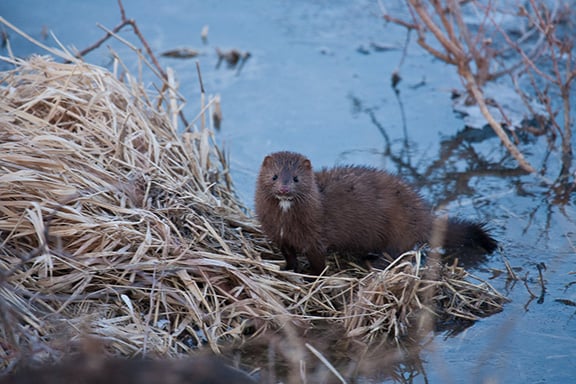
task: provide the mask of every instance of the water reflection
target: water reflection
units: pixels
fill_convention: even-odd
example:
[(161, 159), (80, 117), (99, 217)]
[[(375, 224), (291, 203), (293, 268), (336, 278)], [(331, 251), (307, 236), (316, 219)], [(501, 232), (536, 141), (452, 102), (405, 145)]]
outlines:
[(388, 341), (366, 344), (359, 341), (342, 337), (344, 330), (335, 325), (308, 331), (305, 335), (296, 335), (292, 329), (284, 330), (284, 333), (259, 338), (238, 349), (231, 349), (224, 352), (225, 355), (232, 356), (244, 365), (256, 368), (261, 383), (289, 382), (332, 383), (349, 382), (362, 382), (366, 380), (380, 382), (391, 380), (400, 383), (427, 382), (426, 371), (420, 356), (422, 350), (431, 339), (429, 337), (426, 342), (416, 342), (408, 336), (399, 344)]

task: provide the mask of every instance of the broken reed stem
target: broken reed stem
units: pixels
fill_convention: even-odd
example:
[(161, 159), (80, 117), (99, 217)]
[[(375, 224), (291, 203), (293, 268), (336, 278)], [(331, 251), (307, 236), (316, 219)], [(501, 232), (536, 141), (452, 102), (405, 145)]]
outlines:
[[(198, 78), (199, 82), (201, 99), (200, 103), (202, 111), (203, 109), (204, 111), (206, 107), (205, 104), (205, 91), (201, 73), (199, 61), (196, 61), (196, 66)], [(206, 128), (205, 113), (200, 114), (200, 121), (201, 131), (204, 131)]]

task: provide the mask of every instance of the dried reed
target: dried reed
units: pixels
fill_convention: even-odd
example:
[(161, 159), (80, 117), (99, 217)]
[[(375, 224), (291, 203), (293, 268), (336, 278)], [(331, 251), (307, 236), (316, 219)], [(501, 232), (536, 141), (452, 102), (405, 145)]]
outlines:
[(389, 337), (399, 342), (417, 324), (422, 312), (472, 320), (500, 311), (505, 299), (484, 282), (472, 283), (464, 270), (454, 267), (441, 267), (437, 276), (428, 277), (417, 252), (406, 254), (383, 271), (372, 270), (358, 279), (359, 271), (344, 271), (310, 281), (279, 268), (281, 261), (263, 260), (260, 256), (273, 253), (252, 219), (235, 196), (225, 160), (208, 127), (180, 134), (175, 126), (180, 108), (174, 84), (165, 84), (158, 95), (151, 95), (140, 82), (125, 72), (122, 80), (108, 70), (76, 60), (66, 65), (38, 55), (27, 60), (1, 58), (13, 64), (15, 69), (0, 73), (0, 323), (0, 370), (6, 370), (23, 357), (44, 361), (57, 359), (69, 351), (62, 342), (92, 336), (104, 339), (109, 355), (180, 356), (205, 345), (217, 353), (227, 342), (243, 340), (285, 327), (302, 329), (338, 324), (347, 337), (370, 341)]

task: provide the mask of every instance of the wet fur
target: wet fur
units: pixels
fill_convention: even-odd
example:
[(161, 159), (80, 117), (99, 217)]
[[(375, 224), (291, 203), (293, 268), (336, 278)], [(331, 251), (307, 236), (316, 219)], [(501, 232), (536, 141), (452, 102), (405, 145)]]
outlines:
[[(417, 192), (400, 178), (386, 172), (369, 167), (353, 166), (337, 167), (314, 172), (310, 161), (300, 154), (291, 152), (278, 152), (265, 157), (258, 177), (255, 200), (256, 213), (264, 232), (281, 250), (287, 262), (287, 269), (298, 270), (297, 255), (302, 254), (308, 258), (313, 274), (320, 274), (325, 266), (325, 258), (328, 251), (349, 252), (364, 254), (383, 251), (395, 256), (429, 241), (435, 217), (428, 206)], [(466, 247), (482, 248), (487, 252), (492, 252), (498, 244), (486, 231), (482, 224), (456, 219), (448, 219), (444, 246), (453, 248)]]

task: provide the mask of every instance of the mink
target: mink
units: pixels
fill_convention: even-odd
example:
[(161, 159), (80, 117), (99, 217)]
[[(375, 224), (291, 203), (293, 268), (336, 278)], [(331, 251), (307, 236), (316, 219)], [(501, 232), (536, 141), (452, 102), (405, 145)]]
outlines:
[[(311, 273), (318, 275), (324, 271), (327, 252), (344, 252), (362, 255), (385, 252), (393, 257), (427, 243), (431, 240), (435, 216), (430, 207), (414, 188), (397, 176), (375, 168), (360, 166), (340, 166), (315, 172), (309, 159), (298, 153), (283, 151), (265, 156), (258, 176), (255, 195), (255, 211), (263, 232), (281, 251), (286, 261), (286, 269), (299, 270), (297, 256), (304, 255), (309, 260)], [(448, 248), (475, 248), (491, 254), (497, 247), (497, 242), (487, 231), (484, 224), (461, 219), (448, 218), (442, 246)]]

